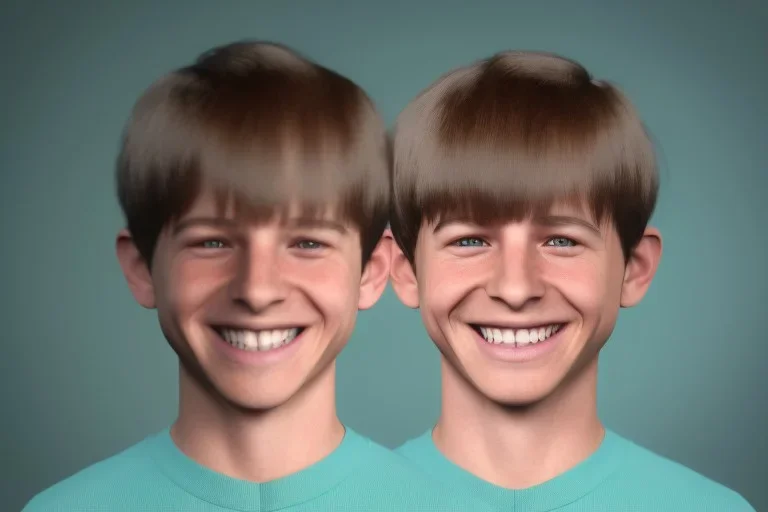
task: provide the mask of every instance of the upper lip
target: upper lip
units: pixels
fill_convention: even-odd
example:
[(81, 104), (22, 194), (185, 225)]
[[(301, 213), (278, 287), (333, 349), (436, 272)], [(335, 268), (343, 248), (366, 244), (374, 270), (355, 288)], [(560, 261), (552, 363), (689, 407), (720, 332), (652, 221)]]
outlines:
[(519, 322), (509, 322), (489, 321), (487, 322), (482, 321), (478, 322), (469, 322), (468, 324), (473, 327), (482, 327), (504, 329), (525, 329), (546, 327), (552, 325), (563, 325), (568, 322), (555, 321), (525, 322), (527, 323)]
[(272, 324), (268, 325), (266, 324), (258, 325), (252, 324), (248, 325), (232, 322), (234, 323), (222, 323), (212, 324), (212, 327), (216, 330), (222, 330), (226, 329), (255, 331), (276, 330), (286, 330), (296, 328), (300, 330), (305, 328), (305, 326), (300, 324), (289, 324), (285, 323), (279, 324)]

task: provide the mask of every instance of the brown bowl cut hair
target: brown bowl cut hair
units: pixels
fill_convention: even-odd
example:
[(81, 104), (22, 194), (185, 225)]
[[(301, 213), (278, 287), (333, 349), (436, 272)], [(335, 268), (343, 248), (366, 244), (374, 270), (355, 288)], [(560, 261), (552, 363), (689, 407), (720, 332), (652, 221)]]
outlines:
[(137, 101), (123, 134), (121, 151), (117, 160), (117, 194), (129, 229), (143, 258), (150, 264), (158, 237), (164, 228), (184, 214), (203, 190), (211, 190), (222, 208), (229, 203), (256, 222), (287, 214), (289, 209), (299, 205), (303, 216), (334, 216), (360, 230), (363, 264), (367, 261), (385, 229), (389, 215), (390, 159), (384, 125), (368, 95), (352, 81), (307, 59), (287, 47), (270, 42), (244, 41), (219, 47), (202, 54), (194, 64), (169, 73), (151, 85)]
[(626, 260), (640, 239), (654, 209), (658, 191), (658, 172), (651, 140), (629, 100), (614, 85), (593, 79), (585, 68), (573, 61), (550, 53), (508, 51), (445, 74), (414, 99), (397, 118), (394, 137), (393, 196), (390, 220), (394, 237), (412, 264), (419, 231), (423, 224), (454, 219), (483, 224), (518, 220), (546, 214), (557, 200), (588, 206), (595, 222), (612, 221), (617, 230)]

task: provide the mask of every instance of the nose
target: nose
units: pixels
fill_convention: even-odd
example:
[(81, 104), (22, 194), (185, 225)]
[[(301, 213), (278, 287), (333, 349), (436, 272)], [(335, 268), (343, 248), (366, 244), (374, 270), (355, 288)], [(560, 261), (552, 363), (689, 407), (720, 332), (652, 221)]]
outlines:
[(529, 248), (524, 244), (502, 247), (494, 264), (495, 268), (490, 276), (486, 286), (486, 291), (491, 298), (504, 303), (511, 309), (521, 310), (532, 302), (538, 301), (544, 295), (544, 284), (541, 279), (537, 261), (538, 255), (534, 248)]
[(267, 248), (259, 248), (255, 247), (243, 252), (242, 256), (237, 263), (238, 267), (230, 284), (231, 295), (234, 301), (245, 307), (252, 312), (257, 313), (285, 300), (287, 293), (279, 263), (279, 259), (275, 252)]

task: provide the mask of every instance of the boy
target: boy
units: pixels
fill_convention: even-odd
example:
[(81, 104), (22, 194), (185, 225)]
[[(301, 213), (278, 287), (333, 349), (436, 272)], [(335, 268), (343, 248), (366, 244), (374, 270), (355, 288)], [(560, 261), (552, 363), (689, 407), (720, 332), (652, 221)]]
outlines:
[(117, 166), (118, 195), (128, 226), (117, 237), (117, 255), (130, 289), (140, 306), (157, 309), (161, 329), (180, 362), (180, 403), (177, 421), (170, 427), (115, 456), (90, 467), (33, 498), (26, 511), (106, 510), (255, 511), (467, 510), (473, 508), (409, 467), (404, 459), (346, 428), (336, 416), (334, 392), (335, 358), (352, 334), (357, 310), (373, 307), (387, 284), (391, 251), (388, 240), (380, 241), (389, 213), (389, 161), (384, 127), (369, 98), (356, 84), (278, 44), (242, 41), (206, 52), (192, 65), (168, 74), (150, 87), (137, 102), (127, 126)]
[(502, 510), (559, 511), (740, 511), (753, 510), (739, 495), (679, 465), (644, 450), (603, 427), (596, 411), (597, 355), (613, 330), (619, 308), (637, 305), (650, 285), (662, 252), (660, 232), (647, 226), (657, 198), (657, 170), (651, 143), (629, 101), (613, 85), (593, 79), (581, 65), (555, 55), (530, 52), (505, 52), (446, 74), (420, 94), (398, 117), (394, 142), (394, 161), (392, 230), (396, 241), (391, 269), (394, 290), (405, 305), (419, 309), (427, 330), (441, 353), (442, 396), (440, 417), (434, 429), (400, 447), (398, 451), (437, 477)]

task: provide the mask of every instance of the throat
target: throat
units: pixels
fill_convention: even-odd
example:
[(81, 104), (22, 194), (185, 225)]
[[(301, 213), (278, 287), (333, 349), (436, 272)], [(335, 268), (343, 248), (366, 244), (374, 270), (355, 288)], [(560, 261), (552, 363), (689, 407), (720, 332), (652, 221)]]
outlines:
[(556, 478), (584, 461), (598, 450), (606, 431), (598, 421), (590, 430), (577, 435), (564, 431), (536, 432), (513, 425), (500, 426), (465, 432), (457, 437), (455, 428), (448, 423), (439, 422), (433, 432), (433, 440), (437, 448), (447, 459), (483, 480), (504, 488), (517, 490), (526, 489)]
[(494, 402), (483, 395), (444, 361), (443, 366), (443, 392), (440, 418), (432, 433), (433, 442), (439, 451), (450, 461), (476, 476), (495, 485), (509, 489), (524, 489), (535, 486), (562, 475), (590, 457), (599, 447), (605, 435), (605, 430), (597, 415), (595, 385), (588, 372), (538, 403), (520, 407), (511, 407)]
[(346, 431), (336, 414), (332, 382), (322, 382), (323, 378), (333, 380), (333, 368), (325, 375), (320, 375), (312, 385), (286, 403), (272, 409), (260, 411), (246, 411), (222, 404), (221, 399), (213, 397), (210, 390), (186, 373), (182, 366), (180, 382), (180, 404), (178, 417), (171, 428), (171, 436), (178, 449), (199, 464), (213, 471), (236, 479), (259, 483), (264, 483), (296, 473), (327, 457), (341, 444)]

